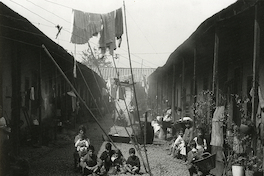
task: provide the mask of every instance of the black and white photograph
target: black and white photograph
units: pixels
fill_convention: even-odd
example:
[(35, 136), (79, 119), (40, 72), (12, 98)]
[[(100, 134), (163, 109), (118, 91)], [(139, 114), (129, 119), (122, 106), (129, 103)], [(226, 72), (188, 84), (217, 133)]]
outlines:
[(264, 15), (264, 0), (0, 0), (0, 176), (130, 176), (134, 175), (147, 176), (264, 176)]

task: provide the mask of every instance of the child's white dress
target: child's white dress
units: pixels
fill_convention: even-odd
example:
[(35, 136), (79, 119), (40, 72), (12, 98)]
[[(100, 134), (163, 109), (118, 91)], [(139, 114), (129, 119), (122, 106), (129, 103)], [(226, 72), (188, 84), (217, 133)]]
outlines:
[(181, 155), (186, 155), (186, 150), (185, 143), (183, 139), (179, 134), (177, 138), (175, 141), (176, 142), (174, 142), (172, 147), (175, 148), (177, 147), (177, 150), (179, 150)]
[(82, 155), (86, 153), (88, 148), (90, 144), (90, 143), (89, 139), (78, 139), (75, 144), (75, 146), (78, 153), (79, 151), (80, 155)]

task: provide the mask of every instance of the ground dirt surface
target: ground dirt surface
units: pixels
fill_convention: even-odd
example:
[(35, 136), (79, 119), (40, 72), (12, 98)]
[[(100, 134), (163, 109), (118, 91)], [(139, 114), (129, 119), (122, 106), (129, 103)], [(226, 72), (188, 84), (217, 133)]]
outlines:
[[(75, 129), (68, 129), (57, 135), (57, 141), (47, 146), (35, 147), (25, 147), (21, 148), (21, 156), (25, 158), (29, 161), (30, 165), (30, 176), (74, 176), (81, 175), (81, 173), (76, 173), (74, 170), (73, 156), (74, 148), (73, 140), (77, 130), (77, 124)], [(152, 175), (155, 176), (189, 176), (189, 174), (186, 165), (183, 164), (183, 161), (174, 158), (170, 155), (168, 155), (168, 141), (160, 140), (155, 138), (153, 144), (147, 144), (146, 146), (148, 159)], [(99, 156), (104, 149), (105, 142), (102, 137), (103, 133), (101, 129), (95, 121), (91, 121), (84, 124), (88, 127), (87, 134), (95, 148), (98, 155)], [(106, 116), (103, 118), (98, 120), (102, 128), (108, 133), (113, 124), (110, 116)], [(118, 147), (126, 158), (128, 157), (128, 150), (132, 147), (136, 147), (130, 143), (115, 143), (116, 147)], [(141, 166), (140, 175), (145, 176), (150, 175), (148, 172), (147, 174), (141, 158)], [(146, 157), (143, 145), (139, 145), (140, 150), (145, 162), (147, 168)], [(129, 174), (118, 174), (121, 175), (131, 175)], [(135, 153), (140, 156), (138, 152)]]

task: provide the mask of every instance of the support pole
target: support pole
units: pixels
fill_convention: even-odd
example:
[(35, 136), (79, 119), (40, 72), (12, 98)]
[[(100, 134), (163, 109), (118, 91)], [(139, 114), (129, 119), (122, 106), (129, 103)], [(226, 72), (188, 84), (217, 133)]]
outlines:
[(214, 57), (213, 74), (213, 81), (212, 90), (215, 97), (216, 105), (217, 106), (219, 105), (218, 98), (218, 88), (217, 90), (218, 86), (218, 59), (219, 43), (219, 39), (217, 30), (216, 28), (215, 35), (214, 52)]
[[(193, 97), (193, 104), (196, 103), (197, 98), (197, 94), (196, 79), (196, 68), (197, 52), (196, 47), (195, 45), (194, 52), (194, 56), (193, 54), (194, 59), (193, 63), (194, 67), (193, 70), (193, 91), (192, 91), (194, 96)], [(196, 122), (195, 115), (194, 113), (193, 120), (193, 125), (195, 130), (196, 125), (195, 120)]]
[(17, 155), (18, 155), (20, 151), (19, 140), (20, 126), (19, 128), (21, 101), (21, 89), (20, 91), (21, 85), (21, 63), (19, 57), (19, 50), (20, 46), (19, 45), (15, 45), (13, 48), (13, 56), (11, 60), (11, 67), (12, 85), (12, 89), (11, 108), (11, 126), (12, 132), (10, 137), (12, 144), (12, 149), (14, 154)]
[[(131, 74), (133, 85), (135, 99), (138, 115), (139, 124), (141, 132), (142, 132), (142, 126), (140, 120), (140, 116), (138, 108), (138, 105), (136, 93), (134, 81), (134, 78), (132, 70), (132, 66), (131, 59), (130, 50), (128, 36), (127, 25), (126, 14), (125, 1), (123, 1), (124, 9), (125, 24), (126, 34), (128, 51), (129, 59)], [(148, 170), (149, 175), (152, 176), (152, 173), (151, 172), (149, 163), (147, 154), (146, 150), (146, 146), (144, 145), (143, 145), (146, 157), (147, 162)], [(146, 167), (145, 170), (147, 171)]]
[(173, 68), (173, 75), (172, 80), (173, 78), (172, 82), (173, 80), (172, 87), (172, 95), (171, 99), (172, 113), (172, 117), (174, 123), (176, 120), (175, 111), (177, 111), (177, 109), (175, 109), (175, 79), (176, 75), (175, 77), (176, 73), (176, 67), (174, 63)]
[(185, 94), (185, 89), (184, 85), (185, 79), (185, 62), (183, 57), (182, 59), (182, 72), (181, 79), (182, 77), (181, 82), (181, 104), (182, 114), (181, 114), (182, 116), (185, 115), (185, 106), (184, 108), (185, 103), (185, 99), (186, 97), (184, 96), (187, 96), (183, 94)]
[[(253, 60), (253, 73), (252, 88), (253, 92), (252, 103), (252, 114), (251, 119), (252, 117), (253, 124), (256, 124), (256, 116), (258, 101), (258, 84), (257, 86), (258, 78), (259, 69), (258, 71), (259, 54), (260, 50), (259, 51), (260, 39), (260, 29), (258, 21), (258, 7), (256, 3), (255, 7), (255, 11), (254, 28), (254, 41)], [(253, 149), (256, 154), (257, 144), (257, 140), (255, 137), (253, 140)], [(264, 167), (264, 162), (263, 164)], [(264, 159), (262, 160), (264, 161)]]
[(51, 55), (45, 46), (46, 45), (42, 45), (42, 47), (47, 54), (51, 59), (62, 75), (65, 79), (72, 89), (73, 91), (79, 99), (84, 105), (86, 108), (90, 113), (94, 119), (95, 121), (101, 129), (102, 131), (108, 138), (114, 146), (116, 148), (117, 148), (113, 141), (108, 135), (100, 124), (99, 122), (91, 110), (87, 105), (86, 103), (81, 97), (75, 88), (67, 77), (63, 71), (52, 56)]

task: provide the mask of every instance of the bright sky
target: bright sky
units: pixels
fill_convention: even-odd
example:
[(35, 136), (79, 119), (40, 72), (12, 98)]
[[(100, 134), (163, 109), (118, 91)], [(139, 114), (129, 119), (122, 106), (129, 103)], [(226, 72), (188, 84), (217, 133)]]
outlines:
[[(124, 0), (126, 12), (128, 39), (133, 68), (155, 68), (163, 66), (166, 62), (170, 54), (192, 34), (202, 22), (216, 13), (237, 1), (235, 0)], [(5, 4), (12, 9), (29, 20), (33, 24), (36, 26), (50, 38), (63, 47), (70, 53), (74, 53), (74, 44), (70, 43), (71, 29), (72, 9), (77, 9), (85, 12), (100, 13), (107, 13), (115, 10), (123, 6), (123, 0), (36, 0), (0, 0)], [(118, 49), (114, 52), (120, 56), (115, 60), (118, 67), (129, 67), (129, 59), (127, 43), (127, 35), (124, 33), (121, 48), (116, 48)], [(76, 57), (80, 62), (82, 57), (81, 53), (88, 48), (88, 44), (84, 45), (76, 45)], [(95, 37), (90, 40), (91, 47), (98, 45), (98, 38)], [(56, 25), (64, 27), (56, 40), (57, 29)], [(124, 25), (124, 31), (126, 31)]]

